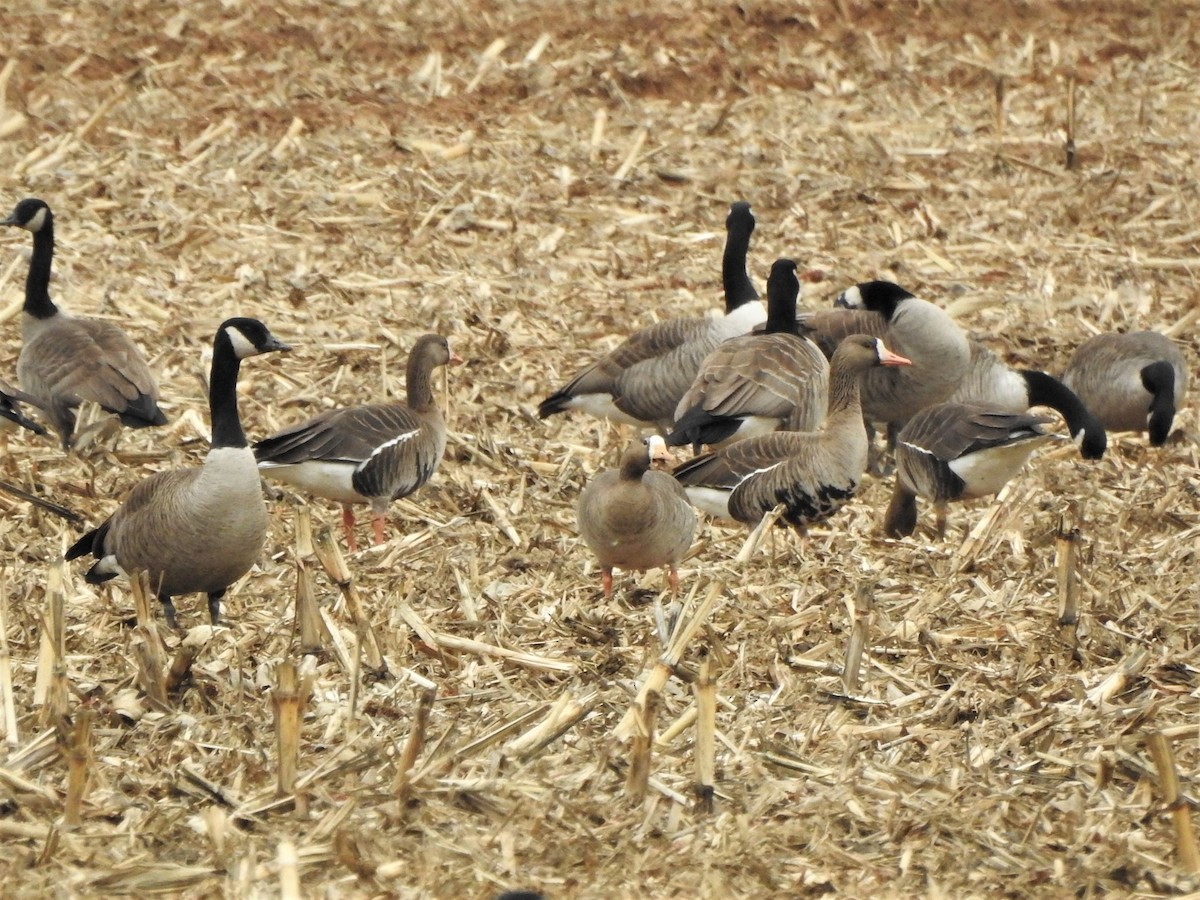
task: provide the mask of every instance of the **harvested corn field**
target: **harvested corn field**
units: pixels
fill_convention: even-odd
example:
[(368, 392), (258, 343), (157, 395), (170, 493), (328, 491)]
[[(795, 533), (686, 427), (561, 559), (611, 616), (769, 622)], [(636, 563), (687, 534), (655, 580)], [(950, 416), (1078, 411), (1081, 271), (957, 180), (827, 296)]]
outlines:
[[(52, 295), (68, 310), (120, 323), (151, 361), (169, 425), (135, 432), (86, 409), (74, 452), (28, 432), (9, 434), (1, 477), (98, 525), (144, 476), (203, 461), (210, 437), (206, 393), (213, 329), (229, 315), (257, 316), (295, 349), (244, 365), (239, 392), (244, 430), (253, 441), (324, 409), (403, 397), (405, 358), (419, 335), (438, 331), (467, 362), (434, 377), (450, 432), (446, 458), (428, 486), (392, 506), (386, 543), (345, 555), (338, 505), (272, 484), (267, 549), (225, 598), (223, 624), (212, 630), (202, 595), (178, 597), (180, 634), (124, 578), (96, 588), (62, 554), (85, 529), (10, 495), (0, 495), (0, 835), (0, 891), (6, 895), (485, 897), (523, 886), (552, 898), (844, 896), (1170, 896), (1200, 889), (1192, 809), (1200, 769), (1196, 577), (1200, 538), (1200, 467), (1194, 399), (1185, 400), (1164, 448), (1137, 434), (1111, 434), (1103, 460), (1084, 460), (1069, 441), (1041, 450), (997, 498), (952, 506), (944, 541), (924, 504), (915, 536), (890, 540), (880, 530), (892, 479), (869, 476), (850, 505), (806, 536), (702, 521), (682, 567), (678, 607), (658, 574), (617, 573), (611, 601), (575, 528), (574, 503), (588, 476), (614, 463), (635, 432), (575, 413), (539, 421), (538, 402), (637, 327), (720, 308), (723, 220), (732, 200), (748, 199), (757, 218), (749, 269), (759, 289), (777, 256), (797, 259), (809, 308), (866, 279), (889, 278), (949, 311), (961, 327), (1010, 363), (1061, 375), (1074, 348), (1098, 332), (1157, 329), (1178, 340), (1196, 381), (1200, 54), (1192, 4), (964, 2), (521, 3), (27, 1), (0, 11), (0, 215), (25, 196), (46, 199), (58, 218)], [(15, 382), (30, 235), (0, 231), (0, 378)]]

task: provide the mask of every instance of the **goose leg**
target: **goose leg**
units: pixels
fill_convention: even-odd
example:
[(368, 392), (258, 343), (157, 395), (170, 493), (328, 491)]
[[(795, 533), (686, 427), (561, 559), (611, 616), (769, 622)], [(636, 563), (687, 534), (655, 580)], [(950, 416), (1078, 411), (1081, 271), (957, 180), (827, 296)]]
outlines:
[(944, 540), (947, 523), (947, 506), (944, 502), (935, 505), (936, 513), (936, 527), (939, 540)]
[(602, 587), (604, 596), (606, 600), (611, 599), (613, 590), (613, 579), (612, 568), (604, 568), (602, 571)]
[(168, 627), (173, 630), (178, 630), (176, 615), (176, 611), (170, 595), (160, 594), (158, 598), (162, 606), (164, 614)]
[(210, 622), (214, 625), (218, 624), (220, 613), (221, 600), (225, 593), (225, 589), (220, 591), (207, 594), (210, 617)]
[(354, 554), (358, 549), (354, 533), (355, 522), (355, 518), (353, 510), (351, 506), (347, 504), (343, 504), (342, 509), (342, 520), (349, 552)]
[(671, 565), (668, 570), (668, 581), (672, 598), (677, 597), (679, 590), (679, 578), (677, 570), (675, 566)]
[(386, 542), (385, 527), (384, 529), (385, 518), (384, 514), (378, 513), (373, 514), (373, 522), (374, 542), (376, 546)]

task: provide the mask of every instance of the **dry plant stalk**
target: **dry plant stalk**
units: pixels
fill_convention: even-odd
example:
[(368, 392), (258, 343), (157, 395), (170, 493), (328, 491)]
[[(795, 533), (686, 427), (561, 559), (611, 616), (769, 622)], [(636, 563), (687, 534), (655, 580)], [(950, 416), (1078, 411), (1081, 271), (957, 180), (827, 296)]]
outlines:
[(409, 735), (397, 766), (397, 773), (394, 783), (393, 790), (402, 807), (407, 801), (411, 788), (410, 774), (424, 745), (426, 731), (430, 714), (436, 698), (436, 688), (423, 690), (419, 697)]
[(1067, 91), (1067, 107), (1066, 136), (1064, 148), (1065, 152), (1065, 168), (1072, 171), (1077, 167), (1076, 144), (1076, 82), (1074, 76), (1068, 78)]
[(852, 625), (848, 641), (845, 662), (843, 669), (843, 689), (847, 695), (851, 694), (858, 688), (862, 657), (869, 631), (870, 619), (874, 604), (872, 592), (873, 586), (868, 583), (859, 583), (853, 599), (848, 599), (847, 606), (852, 619)]
[(293, 793), (297, 777), (300, 737), (300, 720), (303, 697), (298, 671), (294, 663), (289, 660), (284, 660), (276, 665), (276, 685), (271, 697), (275, 718), (278, 755), (277, 796), (285, 796)]
[(1164, 806), (1171, 812), (1180, 867), (1190, 874), (1200, 873), (1200, 848), (1197, 844), (1188, 802), (1181, 792), (1177, 769), (1171, 744), (1162, 732), (1152, 732), (1146, 735), (1146, 743), (1158, 774)]
[(625, 784), (625, 796), (635, 802), (640, 802), (645, 796), (649, 780), (652, 747), (660, 697), (659, 691), (648, 693), (645, 699), (634, 706), (635, 716), (635, 732), (630, 743), (629, 767)]
[(69, 729), (65, 720), (59, 724), (59, 744), (68, 765), (68, 778), (63, 817), (64, 825), (69, 828), (78, 827), (82, 821), (82, 804), (86, 794), (89, 777), (89, 764), (91, 757), (92, 729), (95, 713), (92, 709), (81, 708)]
[(209, 625), (199, 625), (189, 629), (173, 659), (166, 675), (165, 690), (170, 694), (179, 689), (190, 676), (192, 666), (199, 653), (208, 645), (216, 631), (216, 627)]
[(134, 630), (131, 648), (138, 666), (138, 680), (149, 700), (160, 708), (166, 708), (168, 694), (165, 676), (166, 658), (156, 628), (152, 625), (138, 625)]
[(337, 585), (356, 628), (359, 641), (364, 645), (363, 650), (368, 667), (375, 672), (386, 672), (386, 666), (378, 638), (372, 625), (364, 610), (344, 557), (328, 528), (319, 531), (315, 541), (316, 554), (329, 576)]
[(705, 658), (701, 663), (694, 686), (697, 713), (696, 722), (696, 806), (698, 811), (707, 814), (713, 814), (714, 806), (716, 724), (716, 686), (711, 658)]
[(278, 844), (277, 857), (281, 900), (301, 900), (300, 879), (298, 867), (298, 856), (295, 844), (290, 840), (283, 840)]
[(614, 735), (618, 740), (625, 740), (634, 735), (637, 718), (642, 714), (638, 711), (644, 707), (649, 694), (659, 694), (668, 682), (671, 673), (679, 663), (685, 649), (701, 626), (707, 619), (717, 598), (726, 588), (726, 581), (722, 579), (711, 584), (708, 593), (689, 618), (681, 614), (676, 624), (676, 629), (671, 641), (658, 662), (648, 675), (635, 700), (615, 730)]
[(297, 585), (296, 590), (296, 620), (299, 633), (300, 653), (307, 654), (321, 652), (330, 636), (315, 599), (311, 573), (303, 559), (297, 557), (296, 564)]
[(1126, 658), (1095, 687), (1086, 693), (1088, 701), (1097, 706), (1110, 700), (1124, 690), (1130, 678), (1141, 672), (1148, 662), (1150, 657), (1150, 652), (1148, 648), (1140, 646), (1133, 649)]
[(313, 538), (311, 513), (307, 506), (296, 506), (294, 510), (294, 534), (297, 557), (302, 560), (315, 554)]
[(6, 742), (13, 746), (19, 745), (19, 738), (13, 686), (11, 654), (7, 637), (8, 629), (7, 611), (8, 607), (7, 576), (0, 580), (0, 694), (3, 704), (3, 732)]
[(1081, 534), (1078, 528), (1065, 530), (1061, 522), (1056, 535), (1056, 569), (1058, 604), (1058, 622), (1063, 639), (1073, 647), (1078, 643), (1079, 601), (1080, 589), (1078, 567), (1078, 551), (1081, 540)]
[(47, 579), (46, 591), (47, 607), (43, 616), (37, 675), (35, 686), (35, 701), (41, 705), (39, 721), (43, 724), (55, 722), (67, 714), (67, 693), (65, 662), (64, 610), (65, 599), (61, 564), (50, 568)]

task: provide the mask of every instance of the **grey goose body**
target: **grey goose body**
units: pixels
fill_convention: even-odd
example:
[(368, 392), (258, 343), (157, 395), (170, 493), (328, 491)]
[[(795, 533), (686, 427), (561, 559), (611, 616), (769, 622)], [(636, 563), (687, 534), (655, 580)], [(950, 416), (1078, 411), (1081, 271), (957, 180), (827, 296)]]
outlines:
[(842, 341), (832, 358), (827, 416), (820, 430), (809, 432), (777, 432), (733, 443), (724, 448), (681, 464), (673, 472), (695, 505), (714, 516), (754, 524), (780, 503), (784, 506), (783, 519), (799, 530), (829, 517), (851, 500), (867, 467), (868, 440), (860, 403), (859, 378), (876, 367), (908, 365), (908, 360), (888, 350), (880, 338), (854, 334)]
[(843, 292), (836, 300), (837, 308), (802, 312), (800, 319), (812, 339), (829, 355), (847, 334), (865, 334), (881, 338), (889, 349), (911, 361), (911, 366), (874, 368), (865, 374), (862, 383), (861, 404), (866, 420), (899, 427), (924, 407), (947, 399), (959, 385), (970, 365), (970, 350), (966, 335), (946, 312), (934, 304), (917, 297), (892, 282), (872, 281), (856, 285)]
[(972, 403), (945, 402), (928, 407), (915, 415), (899, 433), (896, 449), (896, 477), (893, 495), (884, 519), (884, 533), (897, 537), (912, 534), (917, 518), (917, 497), (923, 498), (935, 504), (939, 537), (945, 534), (946, 504), (954, 501), (977, 498), (997, 493), (1025, 464), (1034, 450), (1055, 437), (1040, 428), (1050, 420), (1043, 417)]
[(73, 444), (77, 407), (90, 400), (117, 417), (127, 427), (140, 428), (166, 424), (166, 418), (158, 406), (158, 387), (141, 353), (122, 329), (109, 321), (72, 315), (58, 308), (50, 297), (49, 287), (54, 251), (54, 218), (49, 206), (37, 198), (22, 200), (1, 224), (23, 228), (33, 234), (33, 253), (27, 277), (22, 323), (23, 345), (17, 363), (17, 376), (22, 387), (46, 413), (66, 450)]
[(669, 319), (640, 330), (579, 373), (566, 385), (539, 403), (538, 414), (541, 419), (573, 409), (615, 421), (639, 426), (652, 425), (664, 433), (670, 430), (676, 406), (689, 387), (706, 355), (723, 341), (747, 333), (765, 320), (765, 311), (746, 271), (746, 256), (755, 221), (747, 202), (733, 203), (726, 221), (727, 238), (722, 267), (725, 296), (725, 315), (720, 317), (685, 317)]
[(441, 335), (429, 334), (418, 339), (410, 353), (406, 369), (407, 402), (331, 409), (255, 443), (254, 450), (262, 474), (342, 504), (347, 541), (352, 552), (356, 550), (352, 504), (370, 503), (376, 544), (385, 541), (383, 520), (389, 503), (416, 491), (430, 479), (442, 459), (446, 444), (446, 426), (433, 394), (432, 373), (438, 366), (462, 363)]
[(1188, 367), (1178, 346), (1163, 334), (1150, 331), (1097, 335), (1084, 343), (1073, 354), (1062, 381), (1072, 389), (1105, 427), (1112, 431), (1148, 432), (1151, 445), (1161, 446), (1170, 434), (1175, 414), (1188, 389)]
[(66, 554), (68, 560), (90, 554), (97, 559), (85, 576), (89, 583), (100, 584), (118, 575), (146, 572), (171, 627), (176, 624), (173, 596), (198, 592), (207, 594), (211, 622), (219, 620), (220, 600), (229, 586), (251, 568), (265, 543), (267, 514), (254, 457), (243, 432), (238, 411), (236, 385), (241, 360), (262, 353), (288, 349), (258, 319), (236, 318), (225, 321), (217, 330), (214, 340), (208, 401), (212, 420), (212, 445), (202, 466), (158, 472), (135, 485), (124, 502), (103, 524), (81, 537)]
[(970, 366), (948, 402), (975, 403), (1014, 413), (1021, 413), (1039, 405), (1053, 409), (1062, 416), (1084, 459), (1101, 459), (1108, 445), (1104, 426), (1069, 387), (1057, 378), (1039, 370), (1013, 368), (1005, 363), (978, 341), (970, 340)]
[(5, 383), (0, 380), (0, 433), (7, 433), (22, 428), (33, 432), (39, 435), (46, 435), (46, 429), (38, 423), (27, 416), (21, 408), (22, 403), (37, 407), (37, 402), (33, 397)]
[(601, 567), (604, 595), (610, 598), (612, 591), (612, 570), (616, 568), (639, 571), (667, 567), (672, 591), (678, 588), (677, 566), (691, 544), (695, 526), (695, 515), (681, 486), (669, 473), (651, 469), (652, 461), (667, 457), (662, 439), (656, 435), (646, 441), (633, 444), (625, 451), (619, 468), (604, 471), (591, 478), (580, 495), (577, 505), (577, 521), (581, 536), (597, 558)]
[(669, 446), (692, 444), (698, 453), (702, 444), (717, 448), (729, 442), (775, 431), (814, 431), (824, 419), (829, 385), (829, 363), (815, 344), (799, 333), (795, 310), (800, 288), (794, 260), (780, 259), (773, 265), (768, 281), (768, 317), (764, 331), (727, 340), (706, 356), (693, 382), (676, 407), (674, 429), (666, 440)]

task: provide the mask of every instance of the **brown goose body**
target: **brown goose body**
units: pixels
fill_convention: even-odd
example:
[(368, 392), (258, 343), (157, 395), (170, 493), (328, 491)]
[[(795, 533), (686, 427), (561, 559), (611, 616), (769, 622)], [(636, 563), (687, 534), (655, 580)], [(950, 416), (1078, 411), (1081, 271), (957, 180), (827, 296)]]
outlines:
[(668, 568), (672, 589), (678, 586), (677, 566), (691, 544), (695, 526), (695, 515), (681, 486), (669, 473), (651, 469), (652, 457), (660, 458), (665, 450), (661, 438), (654, 436), (645, 443), (637, 442), (625, 452), (619, 469), (606, 470), (590, 480), (582, 492), (577, 504), (577, 521), (581, 536), (601, 565), (605, 597), (612, 595), (612, 569), (619, 568), (640, 571), (662, 567)]
[(44, 201), (29, 199), (21, 201), (11, 215), (0, 223), (28, 229), (34, 236), (34, 249), (26, 284), (26, 295), (22, 322), (23, 346), (17, 361), (17, 376), (23, 388), (47, 414), (66, 450), (73, 442), (77, 408), (84, 402), (92, 402), (118, 416), (123, 425), (136, 428), (166, 424), (166, 417), (158, 407), (158, 387), (142, 355), (125, 332), (113, 323), (98, 319), (73, 316), (59, 309), (49, 297), (49, 283), (54, 249), (53, 214)]
[(840, 308), (805, 312), (800, 316), (801, 324), (810, 330), (810, 337), (829, 354), (847, 334), (863, 334), (881, 338), (888, 348), (910, 360), (912, 366), (878, 368), (868, 371), (863, 377), (861, 400), (864, 416), (868, 421), (900, 426), (925, 406), (948, 399), (967, 372), (970, 362), (970, 349), (966, 335), (943, 309), (913, 295), (891, 282), (875, 281), (857, 285), (844, 292), (837, 301)]
[(441, 335), (431, 334), (419, 338), (409, 355), (406, 374), (407, 402), (331, 409), (259, 441), (253, 446), (259, 467), (265, 475), (342, 504), (348, 544), (355, 551), (352, 504), (368, 503), (372, 509), (376, 543), (384, 541), (383, 520), (390, 502), (415, 492), (431, 478), (444, 454), (447, 439), (445, 423), (432, 391), (432, 373), (438, 366), (462, 362)]
[(1087, 459), (1101, 459), (1108, 445), (1104, 426), (1071, 389), (1058, 379), (1040, 370), (1018, 370), (1005, 363), (981, 343), (971, 340), (969, 369), (947, 402), (974, 403), (1014, 413), (1025, 412), (1036, 405), (1055, 409), (1062, 416), (1075, 443), (1079, 446), (1081, 455)]
[(917, 413), (899, 433), (896, 449), (896, 478), (892, 500), (885, 515), (884, 532), (893, 536), (909, 535), (916, 527), (918, 496), (932, 502), (936, 506), (939, 536), (944, 534), (947, 504), (954, 501), (977, 498), (997, 493), (1024, 465), (1037, 447), (1055, 437), (1040, 430), (1050, 419), (984, 405), (948, 402), (933, 405)]
[(775, 262), (768, 280), (768, 318), (764, 332), (728, 339), (707, 355), (689, 389), (676, 406), (674, 429), (667, 439), (667, 444), (721, 447), (730, 442), (782, 429), (789, 431), (813, 431), (823, 422), (828, 398), (829, 364), (816, 345), (797, 333), (796, 304), (799, 292), (795, 261), (783, 259)]
[(723, 265), (726, 311), (723, 317), (685, 317), (668, 319), (633, 334), (619, 346), (583, 370), (565, 386), (541, 401), (537, 414), (542, 418), (573, 409), (615, 421), (641, 426), (652, 425), (665, 433), (669, 430), (677, 404), (690, 385), (706, 355), (723, 341), (747, 333), (765, 320), (765, 311), (746, 273), (745, 261), (754, 222), (748, 203), (733, 203), (727, 221), (727, 240)]
[(1173, 341), (1158, 332), (1143, 331), (1134, 333), (1097, 335), (1080, 346), (1073, 355), (1062, 380), (1107, 428), (1114, 431), (1149, 432), (1150, 444), (1161, 446), (1170, 433), (1175, 413), (1188, 389), (1188, 368), (1182, 353)]
[(99, 560), (87, 571), (86, 580), (96, 585), (124, 573), (147, 572), (150, 586), (162, 602), (169, 625), (176, 626), (172, 596), (196, 592), (207, 593), (211, 622), (219, 621), (220, 599), (231, 584), (247, 572), (256, 560), (266, 539), (267, 515), (254, 458), (241, 427), (237, 406), (236, 383), (241, 359), (262, 353), (288, 349), (257, 320), (237, 318), (224, 321), (215, 335), (209, 394), (213, 433), (212, 445), (202, 466), (160, 472), (136, 484), (125, 501), (103, 524), (81, 537), (66, 554), (68, 560), (91, 554)]
[(715, 516), (755, 524), (779, 503), (785, 506), (783, 519), (799, 529), (829, 517), (851, 499), (867, 466), (868, 444), (859, 397), (859, 378), (877, 366), (907, 365), (909, 361), (889, 351), (879, 338), (855, 334), (845, 339), (832, 357), (827, 418), (819, 431), (798, 433), (778, 432), (742, 441), (684, 463), (672, 472), (684, 487), (693, 504)]

